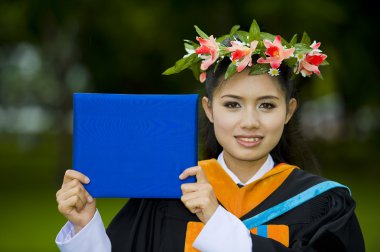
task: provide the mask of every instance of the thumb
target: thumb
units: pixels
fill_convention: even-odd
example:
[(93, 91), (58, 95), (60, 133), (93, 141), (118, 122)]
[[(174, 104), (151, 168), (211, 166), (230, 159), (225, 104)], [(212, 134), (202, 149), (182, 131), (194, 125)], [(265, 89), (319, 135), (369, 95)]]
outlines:
[(201, 166), (198, 166), (199, 168), (196, 174), (196, 178), (198, 183), (208, 183), (208, 179), (207, 179), (206, 175)]
[(208, 182), (208, 181), (204, 172), (201, 166), (195, 166), (193, 167), (192, 167), (185, 169), (179, 177), (181, 180), (185, 179), (190, 176), (196, 176), (197, 182), (202, 182), (200, 183)]

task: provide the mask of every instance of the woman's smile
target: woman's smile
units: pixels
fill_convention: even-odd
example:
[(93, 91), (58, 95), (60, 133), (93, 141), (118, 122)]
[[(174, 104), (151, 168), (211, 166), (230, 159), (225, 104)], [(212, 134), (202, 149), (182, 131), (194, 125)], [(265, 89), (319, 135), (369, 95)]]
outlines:
[(244, 147), (245, 147), (249, 148), (254, 147), (258, 145), (262, 142), (263, 138), (264, 137), (259, 136), (239, 135), (235, 137), (238, 143)]

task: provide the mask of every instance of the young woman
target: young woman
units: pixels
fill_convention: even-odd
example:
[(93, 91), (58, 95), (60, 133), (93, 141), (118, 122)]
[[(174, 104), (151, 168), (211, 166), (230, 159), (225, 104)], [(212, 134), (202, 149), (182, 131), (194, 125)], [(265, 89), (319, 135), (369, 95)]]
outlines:
[(355, 204), (346, 187), (300, 169), (293, 165), (305, 164), (299, 144), (291, 135), (292, 118), (297, 108), (294, 85), (290, 77), (293, 73), (307, 76), (320, 73), (318, 68), (325, 60), (326, 56), (319, 49), (320, 42), (311, 44), (306, 34), (299, 44), (293, 39), (289, 43), (277, 36), (261, 32), (254, 20), (249, 32), (240, 31), (235, 26), (229, 35), (223, 37), (221, 44), (198, 29), (200, 46), (188, 41), (189, 54), (164, 74), (176, 73), (190, 67), (206, 86), (206, 96), (202, 98), (202, 105), (207, 119), (205, 135), (206, 148), (214, 158), (200, 161), (198, 166), (185, 169), (179, 179), (196, 176), (198, 182), (181, 185), (183, 194), (181, 200), (169, 199), (130, 199), (105, 230), (94, 200), (82, 186), (90, 181), (85, 175), (73, 170), (67, 170), (62, 187), (57, 193), (58, 209), (69, 220), (58, 235), (56, 241), (61, 251), (111, 251), (124, 252), (166, 251), (209, 251), (213, 252), (234, 251), (352, 251), (359, 252), (364, 251), (364, 243), (360, 227), (354, 212)]

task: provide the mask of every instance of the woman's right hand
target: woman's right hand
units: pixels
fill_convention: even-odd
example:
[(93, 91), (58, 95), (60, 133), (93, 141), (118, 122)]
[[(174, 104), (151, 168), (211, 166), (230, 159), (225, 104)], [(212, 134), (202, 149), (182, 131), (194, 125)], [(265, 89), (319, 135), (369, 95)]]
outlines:
[(74, 226), (75, 232), (78, 233), (93, 217), (96, 211), (96, 202), (85, 189), (82, 183), (87, 184), (91, 181), (83, 174), (77, 171), (69, 169), (65, 173), (63, 183), (61, 189), (56, 193), (56, 197), (58, 204), (58, 208), (59, 212), (65, 216)]

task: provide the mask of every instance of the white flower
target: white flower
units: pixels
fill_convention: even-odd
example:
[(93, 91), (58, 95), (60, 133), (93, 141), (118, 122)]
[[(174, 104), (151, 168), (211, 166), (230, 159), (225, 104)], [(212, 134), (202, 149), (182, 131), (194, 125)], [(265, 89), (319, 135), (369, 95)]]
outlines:
[(302, 53), (298, 53), (296, 56), (296, 57), (298, 61), (299, 62), (305, 60), (306, 55)]
[(274, 68), (270, 68), (270, 70), (268, 72), (269, 75), (274, 76), (278, 76), (280, 72), (279, 69)]

